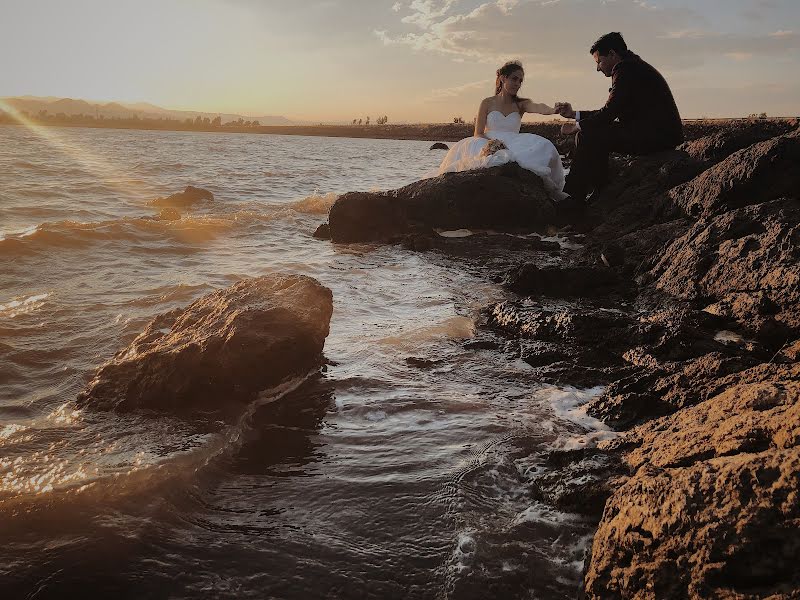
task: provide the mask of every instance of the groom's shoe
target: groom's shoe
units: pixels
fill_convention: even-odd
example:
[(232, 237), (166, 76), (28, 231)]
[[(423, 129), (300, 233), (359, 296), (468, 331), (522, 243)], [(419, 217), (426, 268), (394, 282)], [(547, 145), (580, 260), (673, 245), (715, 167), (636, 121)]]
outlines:
[(585, 197), (569, 195), (555, 203), (556, 211), (558, 215), (565, 218), (572, 219), (582, 214), (586, 207)]
[(585, 198), (585, 203), (588, 205), (597, 203), (600, 198), (601, 198), (604, 188), (596, 188), (589, 194)]

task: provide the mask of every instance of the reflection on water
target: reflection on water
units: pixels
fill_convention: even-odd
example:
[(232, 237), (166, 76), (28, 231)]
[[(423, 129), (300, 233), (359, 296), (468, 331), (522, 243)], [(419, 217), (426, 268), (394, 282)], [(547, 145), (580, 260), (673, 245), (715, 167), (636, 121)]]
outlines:
[[(310, 237), (339, 193), (354, 189), (391, 188), (409, 183), (434, 168), (441, 156), (427, 151), (429, 142), (71, 129), (50, 129), (60, 142), (53, 145), (14, 126), (0, 128), (0, 496), (0, 587), (8, 597), (120, 596), (141, 597), (420, 598), (573, 597), (592, 524), (533, 502), (529, 480), (543, 465), (548, 449), (588, 443), (603, 433), (578, 408), (595, 391), (558, 390), (536, 381), (529, 366), (502, 351), (476, 350), (469, 345), (480, 309), (504, 292), (446, 258), (369, 245), (334, 245)], [(234, 425), (196, 418), (75, 411), (71, 402), (97, 367), (130, 342), (151, 318), (246, 277), (277, 271), (311, 274), (333, 290), (335, 305), (324, 370), (279, 391), (266, 391)], [(211, 190), (216, 199), (167, 222), (147, 202), (184, 188), (188, 183)]]

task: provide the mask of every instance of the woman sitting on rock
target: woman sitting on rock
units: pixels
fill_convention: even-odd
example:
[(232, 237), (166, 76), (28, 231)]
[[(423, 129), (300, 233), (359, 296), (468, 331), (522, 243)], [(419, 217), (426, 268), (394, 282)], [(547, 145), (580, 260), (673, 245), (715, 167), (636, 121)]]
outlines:
[(563, 191), (565, 176), (558, 150), (548, 139), (534, 134), (520, 133), (523, 113), (533, 113), (547, 115), (555, 114), (554, 108), (517, 96), (525, 75), (522, 66), (518, 61), (509, 61), (496, 71), (495, 95), (484, 99), (480, 105), (475, 124), (474, 135), (458, 142), (450, 149), (439, 167), (438, 174), (490, 167), (514, 161), (524, 168), (533, 172), (541, 177), (549, 194), (556, 200), (565, 197)]

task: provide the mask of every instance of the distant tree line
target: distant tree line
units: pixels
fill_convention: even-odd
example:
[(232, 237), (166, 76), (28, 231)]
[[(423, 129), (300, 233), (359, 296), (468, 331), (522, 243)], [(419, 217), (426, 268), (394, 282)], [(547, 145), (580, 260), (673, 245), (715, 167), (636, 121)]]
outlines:
[[(216, 129), (249, 129), (261, 127), (259, 120), (245, 120), (241, 118), (223, 123), (220, 115), (214, 118), (199, 116), (182, 120), (164, 117), (155, 118), (151, 117), (141, 117), (134, 112), (128, 117), (106, 117), (101, 114), (94, 115), (86, 114), (68, 115), (62, 112), (52, 114), (45, 110), (38, 111), (35, 115), (23, 110), (19, 112), (26, 121), (41, 125), (100, 126), (105, 127), (135, 128), (176, 130), (197, 130), (206, 131)], [(10, 114), (0, 110), (0, 123), (15, 123), (16, 119)]]
[[(365, 118), (367, 119), (353, 119), (352, 125), (365, 125), (369, 126), (371, 121), (370, 115)], [(376, 118), (375, 124), (380, 125), (384, 125), (388, 123), (388, 116), (384, 116)]]

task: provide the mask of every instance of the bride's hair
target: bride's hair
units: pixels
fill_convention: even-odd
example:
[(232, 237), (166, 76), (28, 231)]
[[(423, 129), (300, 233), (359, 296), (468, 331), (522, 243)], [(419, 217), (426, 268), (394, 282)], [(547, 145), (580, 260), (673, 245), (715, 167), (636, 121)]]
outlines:
[[(522, 71), (524, 76), (524, 70), (521, 62), (517, 60), (507, 62), (498, 69), (497, 68), (496, 74), (495, 95), (499, 94), (502, 88), (501, 76), (506, 77), (517, 71)], [(512, 99), (516, 102), (520, 100), (515, 94)]]

